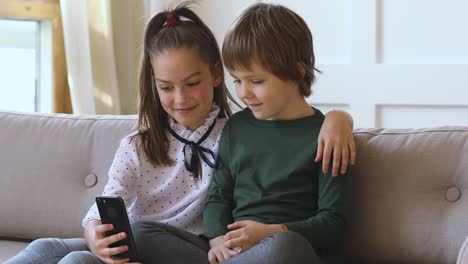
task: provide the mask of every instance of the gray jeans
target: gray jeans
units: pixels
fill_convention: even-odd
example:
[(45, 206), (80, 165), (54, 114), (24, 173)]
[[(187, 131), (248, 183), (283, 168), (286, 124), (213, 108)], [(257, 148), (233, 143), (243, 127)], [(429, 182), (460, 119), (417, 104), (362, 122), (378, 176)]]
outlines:
[[(140, 262), (145, 263), (209, 263), (207, 254), (210, 248), (207, 240), (201, 237), (169, 225), (155, 222), (138, 222), (132, 225), (132, 229), (136, 244)], [(314, 250), (305, 238), (297, 233), (288, 231), (279, 233), (269, 236), (250, 249), (238, 255), (227, 260), (223, 264), (258, 264), (262, 263), (275, 264), (289, 263), (294, 264), (317, 264), (321, 263)], [(103, 264), (100, 260), (89, 251), (83, 238), (69, 239), (45, 238), (34, 241), (14, 257), (8, 260), (4, 264), (81, 264)]]
[(57, 264), (55, 263), (64, 264), (100, 264), (104, 263), (97, 258), (88, 248), (84, 239), (82, 238), (64, 239), (50, 238), (36, 239), (27, 246), (27, 247), (12, 258), (6, 261), (4, 264)]
[(199, 264), (197, 263), (209, 264), (208, 258), (207, 254), (210, 248), (208, 241), (205, 239), (192, 233), (177, 228), (170, 225), (152, 221), (141, 221), (132, 224), (132, 231), (137, 248), (138, 260), (143, 263), (176, 263), (188, 263)]
[[(162, 224), (155, 222), (139, 222), (132, 225), (132, 230), (137, 248), (140, 263), (208, 263), (207, 253), (209, 249), (209, 245), (207, 241), (191, 233), (176, 228), (169, 225)], [(35, 240), (14, 257), (8, 260), (5, 264), (79, 264), (103, 264), (88, 248), (84, 239), (80, 238), (72, 239), (45, 238)]]
[(246, 251), (223, 262), (223, 264), (262, 264), (266, 263), (270, 264), (320, 264), (321, 262), (310, 243), (301, 235), (295, 232), (289, 231), (282, 232), (271, 235), (262, 240), (256, 245)]
[[(135, 223), (132, 227), (132, 231), (136, 241), (138, 254), (142, 263), (201, 263), (205, 264), (209, 263), (207, 254), (210, 248), (207, 240), (201, 237), (169, 225), (156, 222), (144, 221)], [(223, 262), (223, 264), (258, 264), (262, 263), (271, 264), (281, 264), (285, 263), (290, 264), (317, 264), (321, 263), (313, 248), (307, 240), (301, 235), (295, 232), (288, 231), (274, 234), (265, 238), (256, 245), (248, 250)]]

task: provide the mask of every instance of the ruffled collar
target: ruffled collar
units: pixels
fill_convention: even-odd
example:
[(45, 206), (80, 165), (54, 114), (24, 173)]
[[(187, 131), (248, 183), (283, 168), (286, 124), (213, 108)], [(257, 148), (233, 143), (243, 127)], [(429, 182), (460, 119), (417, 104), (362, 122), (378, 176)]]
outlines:
[(169, 118), (169, 125), (171, 129), (175, 132), (181, 137), (187, 140), (195, 142), (202, 138), (202, 137), (208, 130), (211, 125), (215, 120), (218, 116), (220, 109), (218, 106), (213, 103), (212, 109), (209, 115), (205, 120), (203, 124), (195, 130), (191, 130), (181, 124), (176, 122), (173, 118)]

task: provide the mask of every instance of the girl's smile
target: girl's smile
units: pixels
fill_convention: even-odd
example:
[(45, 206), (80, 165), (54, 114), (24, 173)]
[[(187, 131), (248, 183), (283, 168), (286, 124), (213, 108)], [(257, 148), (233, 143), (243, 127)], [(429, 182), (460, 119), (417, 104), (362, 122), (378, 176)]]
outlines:
[(193, 110), (198, 106), (193, 106), (193, 107), (177, 108), (175, 110), (180, 113), (183, 114), (188, 114), (192, 112), (192, 110)]

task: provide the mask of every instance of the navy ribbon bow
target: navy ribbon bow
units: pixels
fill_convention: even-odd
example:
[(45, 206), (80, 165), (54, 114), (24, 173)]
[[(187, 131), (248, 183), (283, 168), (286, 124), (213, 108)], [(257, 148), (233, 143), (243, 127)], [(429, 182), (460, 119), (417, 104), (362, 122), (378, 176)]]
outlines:
[[(200, 145), (210, 134), (214, 127), (216, 123), (216, 118), (207, 131), (198, 142), (189, 141), (179, 136), (176, 132), (169, 128), (169, 132), (177, 139), (183, 143), (185, 143), (184, 148), (183, 146), (184, 162), (185, 168), (193, 174), (192, 178), (198, 179), (199, 173), (199, 158), (201, 158), (206, 164), (212, 168), (216, 168), (217, 164), (217, 155), (211, 150), (201, 146)], [(190, 159), (190, 163), (187, 162), (186, 153), (186, 147), (190, 147), (192, 155)], [(210, 155), (214, 163), (209, 159), (206, 154)]]

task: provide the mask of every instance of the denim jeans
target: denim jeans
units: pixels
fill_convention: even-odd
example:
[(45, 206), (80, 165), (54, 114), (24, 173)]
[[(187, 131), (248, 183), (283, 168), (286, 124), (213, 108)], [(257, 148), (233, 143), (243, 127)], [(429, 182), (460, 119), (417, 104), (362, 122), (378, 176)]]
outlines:
[(53, 238), (43, 238), (32, 241), (27, 247), (12, 258), (6, 261), (4, 264), (54, 264), (58, 263), (62, 264), (66, 263), (71, 264), (103, 264), (104, 262), (100, 261), (88, 248), (84, 239), (82, 238), (63, 239)]
[[(155, 222), (136, 222), (132, 227), (139, 253), (144, 263), (208, 263), (208, 256), (209, 246), (207, 241), (203, 238), (171, 226)], [(320, 264), (320, 260), (312, 247), (305, 238), (297, 233), (288, 231), (268, 236), (253, 247), (242, 253), (223, 262), (223, 264), (248, 264), (265, 263), (272, 264), (295, 263)], [(34, 241), (14, 257), (3, 264), (50, 264), (54, 263), (65, 264), (104, 264), (90, 252), (84, 239), (80, 238), (72, 239), (45, 238)]]
[(238, 255), (230, 258), (221, 264), (261, 264), (265, 263), (272, 264), (284, 264), (288, 263), (301, 264), (321, 264), (322, 262), (316, 254), (314, 249), (306, 239), (301, 235), (295, 232), (288, 231), (284, 232), (276, 233), (265, 238), (253, 247)]
[[(208, 264), (208, 252), (210, 248), (207, 240), (203, 238), (172, 226), (157, 222), (143, 221), (132, 225), (133, 234), (135, 238), (140, 258), (143, 263), (183, 263)], [(300, 264), (320, 264), (322, 262), (309, 242), (301, 235), (295, 232), (288, 231), (271, 235), (265, 238), (256, 245), (236, 256), (230, 258), (221, 264), (285, 264), (289, 263)]]

